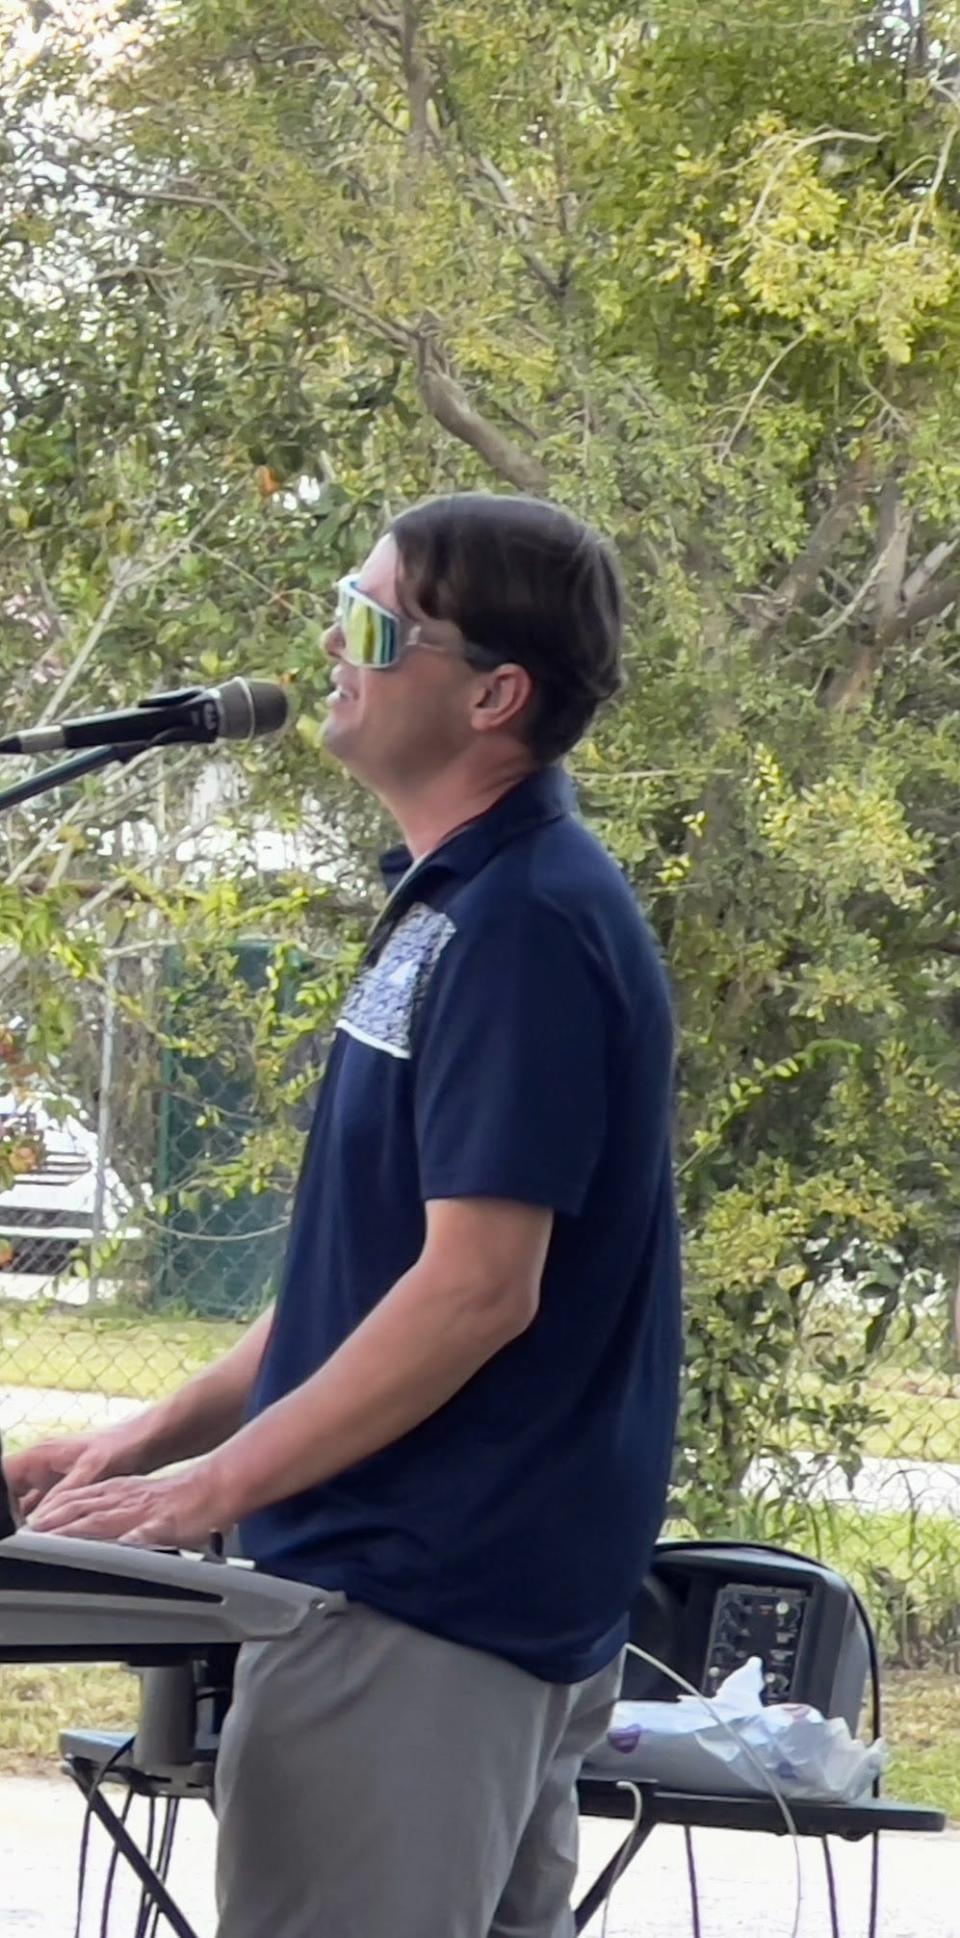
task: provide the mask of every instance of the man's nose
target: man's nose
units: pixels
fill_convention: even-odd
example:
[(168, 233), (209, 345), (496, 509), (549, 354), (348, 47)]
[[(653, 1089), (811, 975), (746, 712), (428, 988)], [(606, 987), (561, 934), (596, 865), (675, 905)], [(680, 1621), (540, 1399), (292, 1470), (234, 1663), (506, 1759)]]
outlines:
[(324, 635), (323, 643), (324, 649), (330, 658), (336, 661), (340, 660), (344, 654), (344, 642), (342, 630), (338, 622), (333, 624)]

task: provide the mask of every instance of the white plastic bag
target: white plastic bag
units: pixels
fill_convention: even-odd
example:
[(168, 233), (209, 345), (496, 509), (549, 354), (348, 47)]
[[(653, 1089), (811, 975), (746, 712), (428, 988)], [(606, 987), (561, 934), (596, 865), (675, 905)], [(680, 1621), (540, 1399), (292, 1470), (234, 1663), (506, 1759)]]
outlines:
[[(762, 1705), (763, 1664), (754, 1656), (721, 1684), (713, 1698), (680, 1697), (676, 1703), (660, 1701), (619, 1702), (605, 1741), (592, 1752), (586, 1764), (587, 1773), (658, 1781), (662, 1788), (714, 1794), (768, 1795), (757, 1762), (787, 1799), (850, 1802), (864, 1793), (888, 1761), (882, 1740), (869, 1746), (852, 1737), (844, 1719), (825, 1719), (817, 1709), (801, 1704)], [(724, 1724), (731, 1724), (753, 1753), (754, 1762)]]

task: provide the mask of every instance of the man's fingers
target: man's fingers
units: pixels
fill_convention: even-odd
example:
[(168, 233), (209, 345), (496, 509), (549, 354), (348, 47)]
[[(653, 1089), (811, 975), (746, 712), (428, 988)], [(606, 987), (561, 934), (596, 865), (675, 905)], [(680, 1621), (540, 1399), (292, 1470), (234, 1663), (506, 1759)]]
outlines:
[(92, 1483), (85, 1487), (73, 1487), (56, 1490), (46, 1497), (31, 1517), (31, 1524), (39, 1531), (51, 1532), (60, 1531), (79, 1517), (93, 1513), (131, 1514), (131, 1505), (129, 1501), (125, 1504), (111, 1497), (108, 1483)]
[(34, 1523), (35, 1531), (63, 1536), (96, 1540), (115, 1540), (124, 1532), (129, 1519), (129, 1512), (125, 1513), (121, 1508), (97, 1508), (77, 1509), (75, 1505), (70, 1509), (65, 1507), (60, 1514), (47, 1520), (40, 1526)]
[(64, 1484), (64, 1477), (60, 1475), (54, 1476), (50, 1475), (35, 1483), (30, 1491), (30, 1496), (34, 1503), (54, 1497)]
[(55, 1480), (53, 1484), (42, 1490), (40, 1497), (51, 1502), (57, 1502), (63, 1498), (104, 1483), (102, 1483), (95, 1469), (84, 1468), (80, 1462)]

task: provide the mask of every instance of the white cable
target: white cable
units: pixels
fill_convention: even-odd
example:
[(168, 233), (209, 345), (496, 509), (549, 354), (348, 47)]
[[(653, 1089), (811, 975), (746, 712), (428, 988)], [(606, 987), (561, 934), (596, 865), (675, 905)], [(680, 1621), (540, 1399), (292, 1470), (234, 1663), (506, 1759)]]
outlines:
[[(733, 1739), (753, 1767), (779, 1807), (792, 1842), (795, 1871), (795, 1896), (794, 1915), (790, 1938), (798, 1938), (803, 1902), (803, 1885), (799, 1837), (790, 1808), (778, 1784), (762, 1763), (739, 1729), (727, 1718), (719, 1714), (702, 1692), (666, 1664), (634, 1643), (627, 1643), (627, 1651), (665, 1676), (687, 1695), (692, 1697), (704, 1708), (712, 1723), (719, 1723)], [(620, 1876), (619, 1869), (614, 1875), (605, 1904), (601, 1938), (605, 1938), (611, 1894)], [(639, 1824), (642, 1799), (634, 1784), (621, 1784), (617, 1786), (635, 1789), (638, 1805), (631, 1836)]]

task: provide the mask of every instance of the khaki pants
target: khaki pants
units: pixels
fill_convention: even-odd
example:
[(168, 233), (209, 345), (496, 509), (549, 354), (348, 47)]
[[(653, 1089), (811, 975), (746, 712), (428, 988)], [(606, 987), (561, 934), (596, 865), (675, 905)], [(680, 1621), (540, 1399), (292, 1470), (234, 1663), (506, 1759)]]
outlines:
[(576, 1777), (585, 1753), (604, 1734), (621, 1679), (619, 1660), (582, 1685), (548, 1685), (500, 1659), (413, 1630), (333, 1593), (318, 1627), (287, 1641), (243, 1646), (217, 1767), (219, 1938), (571, 1938), (570, 1898), (577, 1862)]

